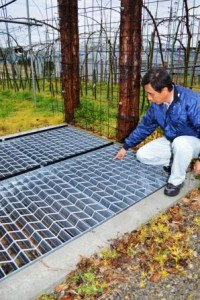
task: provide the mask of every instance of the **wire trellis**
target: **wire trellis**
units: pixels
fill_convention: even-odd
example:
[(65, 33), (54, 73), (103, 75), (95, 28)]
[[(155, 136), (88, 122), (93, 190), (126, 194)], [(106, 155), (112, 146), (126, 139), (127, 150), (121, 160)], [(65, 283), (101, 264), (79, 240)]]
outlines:
[[(117, 123), (119, 96), (119, 37), (120, 15), (123, 8), (120, 0), (78, 0), (79, 52), (80, 94), (80, 105), (75, 114), (74, 124), (110, 138), (115, 138)], [(54, 98), (61, 94), (60, 78), (61, 74), (61, 64), (58, 5), (56, 0), (43, 0), (40, 4), (29, 0), (30, 10), (30, 16), (28, 20), (25, 9), (25, 0), (16, 1), (5, 7), (6, 1), (1, 0), (0, 18), (1, 22), (0, 57), (0, 90), (11, 88), (17, 90), (30, 88), (31, 84), (30, 55), (30, 47), (28, 43), (28, 33), (27, 26), (22, 22), (29, 22), (32, 40), (32, 47), (34, 58), (34, 68), (37, 93), (42, 90), (48, 89)], [(198, 90), (200, 85), (200, 43), (199, 39), (200, 25), (200, 6), (198, 0), (144, 0), (142, 12), (142, 53), (141, 76), (149, 68), (153, 66), (165, 66), (173, 76), (173, 81)], [(140, 109), (142, 114), (147, 106), (147, 102), (141, 101)], [(15, 17), (15, 11), (21, 11), (21, 17)], [(17, 22), (17, 25), (8, 21)]]

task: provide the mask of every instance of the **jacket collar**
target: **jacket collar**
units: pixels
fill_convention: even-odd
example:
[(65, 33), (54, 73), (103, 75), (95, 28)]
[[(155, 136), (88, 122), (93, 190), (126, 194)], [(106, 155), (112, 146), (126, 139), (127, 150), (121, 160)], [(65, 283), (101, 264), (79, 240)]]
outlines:
[(174, 99), (173, 100), (174, 102), (178, 102), (180, 99), (180, 95), (175, 84), (173, 84), (174, 88)]

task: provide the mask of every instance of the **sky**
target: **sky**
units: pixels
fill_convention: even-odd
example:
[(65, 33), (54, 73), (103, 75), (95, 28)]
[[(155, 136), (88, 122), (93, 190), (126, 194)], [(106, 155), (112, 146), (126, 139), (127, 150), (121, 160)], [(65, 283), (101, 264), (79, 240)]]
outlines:
[[(29, 14), (30, 18), (34, 18), (40, 20), (44, 20), (52, 25), (59, 26), (58, 21), (57, 0), (17, 0), (17, 1), (7, 6), (3, 9), (0, 9), (0, 18), (2, 19), (6, 18), (14, 20), (15, 19), (20, 20), (24, 22), (28, 15), (27, 12), (27, 2), (29, 7)], [(87, 10), (87, 15), (91, 18), (88, 18), (87, 24), (91, 24), (92, 18), (96, 20), (101, 16), (98, 10), (98, 6), (101, 5), (108, 8), (107, 13), (108, 15), (110, 12), (109, 8), (113, 7), (114, 9), (112, 13), (112, 20), (117, 19), (119, 22), (119, 12), (115, 11), (115, 7), (119, 11), (120, 0), (78, 0), (78, 4), (80, 16), (79, 21), (80, 31), (83, 31), (82, 27), (86, 26), (85, 22), (81, 16), (86, 13), (85, 6)], [(0, 23), (0, 30), (1, 36), (0, 41), (3, 43), (6, 38), (6, 25), (8, 29), (10, 34), (17, 40), (20, 45), (28, 44), (28, 27), (23, 25), (17, 25), (10, 23)], [(56, 32), (53, 32), (51, 29), (44, 26), (42, 27), (31, 26), (31, 39), (33, 43), (42, 42), (47, 39), (54, 39)], [(0, 0), (0, 3), (3, 4), (7, 3), (11, 0)], [(92, 6), (94, 7), (93, 12), (92, 11)], [(15, 43), (14, 42), (11, 38), (11, 42)]]
[[(6, 9), (0, 9), (0, 18), (4, 20), (4, 18), (18, 21), (27, 22), (28, 13), (27, 8), (27, 3), (29, 8), (29, 17), (32, 18), (45, 21), (52, 25), (55, 25), (55, 21), (58, 17), (57, 8), (57, 0), (18, 0), (7, 6), (6, 5)], [(3, 44), (4, 38), (6, 39), (6, 34), (7, 30), (6, 25), (10, 34), (17, 40), (20, 45), (25, 45), (29, 43), (28, 32), (28, 26), (18, 24), (0, 22), (0, 32), (2, 36), (0, 40)], [(31, 26), (31, 39), (33, 43), (42, 42), (46, 39), (50, 38), (49, 39), (53, 38), (52, 34), (52, 30), (48, 29), (49, 37), (47, 35), (47, 29), (45, 26), (39, 27), (35, 26)], [(11, 0), (1, 0), (1, 4), (7, 3)], [(14, 40), (13, 42), (11, 38), (11, 43), (12, 41), (14, 45)]]
[[(40, 20), (44, 20), (50, 24), (58, 26), (58, 21), (57, 0), (18, 0), (9, 5), (4, 9), (0, 9), (0, 19), (16, 19), (23, 21), (27, 21), (23, 18), (27, 18), (27, 2), (29, 6), (29, 12), (30, 18), (34, 18)], [(80, 28), (79, 32), (94, 30), (92, 23), (92, 20), (99, 22), (101, 17), (109, 23), (112, 18), (112, 26), (119, 26), (119, 20), (120, 16), (119, 12), (121, 0), (78, 0), (79, 12), (79, 24)], [(176, 16), (182, 14), (182, 6), (183, 0), (161, 0), (157, 2), (156, 0), (145, 0), (144, 2), (150, 9), (152, 14), (155, 16), (157, 9), (157, 18), (164, 19), (170, 17), (170, 11), (173, 18), (173, 21), (170, 26), (166, 25), (168, 23), (163, 22), (159, 27), (160, 32), (165, 34), (175, 31), (177, 25)], [(23, 25), (0, 22), (0, 46), (7, 44), (7, 35), (6, 37), (7, 29), (12, 38), (9, 40), (13, 47), (17, 43), (13, 40), (17, 40), (18, 44), (25, 46), (29, 44), (28, 35), (28, 26)], [(52, 30), (48, 27), (44, 26), (40, 27), (35, 26), (31, 26), (31, 41), (36, 44), (55, 39), (57, 32)], [(200, 24), (200, 7), (198, 7), (190, 11), (191, 13), (196, 15), (195, 21), (192, 27), (194, 33), (198, 33), (198, 29)], [(144, 33), (148, 36), (151, 32), (151, 26), (148, 22), (143, 26)], [(200, 6), (200, 0), (188, 0), (188, 6)], [(99, 6), (105, 7), (104, 13), (100, 15)], [(9, 2), (11, 0), (0, 0), (1, 5)], [(85, 13), (89, 17), (87, 20), (80, 17)], [(149, 16), (147, 12), (143, 10), (143, 15), (149, 19)], [(93, 13), (91, 8), (93, 5)], [(112, 7), (112, 14), (110, 8)], [(164, 36), (163, 39), (167, 39)]]

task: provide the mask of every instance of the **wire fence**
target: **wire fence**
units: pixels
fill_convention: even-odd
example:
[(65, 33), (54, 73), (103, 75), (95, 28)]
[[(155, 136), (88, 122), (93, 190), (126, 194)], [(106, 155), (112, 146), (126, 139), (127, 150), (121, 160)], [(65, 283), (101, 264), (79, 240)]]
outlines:
[[(116, 0), (107, 1), (103, 0), (78, 0), (78, 9), (79, 50), (80, 100), (79, 104), (75, 111), (73, 123), (77, 126), (97, 133), (104, 136), (115, 139), (116, 134), (119, 102), (119, 61), (120, 39), (120, 17), (123, 10), (122, 1)], [(19, 91), (33, 88), (33, 76), (35, 83), (36, 94), (49, 91), (55, 97), (62, 97), (61, 76), (61, 51), (59, 25), (58, 5), (57, 1), (52, 1), (43, 0), (43, 9), (31, 2), (19, 1), (23, 9), (27, 3), (30, 7), (34, 4), (34, 9), (30, 9), (30, 16), (24, 11), (24, 18), (14, 17), (14, 11), (18, 1), (6, 6), (1, 0), (2, 6), (0, 10), (1, 25), (0, 60), (0, 90), (12, 89)], [(144, 0), (142, 10), (142, 41), (141, 64), (141, 77), (151, 66), (165, 66), (175, 82), (196, 90), (200, 90), (200, 43), (199, 39), (200, 23), (200, 6), (198, 0)], [(140, 116), (144, 113), (148, 105), (143, 89), (140, 94)], [(27, 28), (31, 28), (30, 35)], [(31, 60), (33, 64), (31, 69)]]

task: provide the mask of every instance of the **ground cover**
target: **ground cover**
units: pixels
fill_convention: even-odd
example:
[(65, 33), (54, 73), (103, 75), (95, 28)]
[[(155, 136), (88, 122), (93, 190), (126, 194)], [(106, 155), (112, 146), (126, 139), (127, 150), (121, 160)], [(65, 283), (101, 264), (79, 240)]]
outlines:
[(41, 128), (46, 126), (59, 124), (63, 122), (64, 118), (63, 111), (63, 104), (61, 99), (56, 97), (52, 98), (51, 94), (47, 92), (37, 95), (37, 99), (36, 106), (34, 100), (33, 93), (28, 91), (18, 91), (17, 93), (11, 90), (0, 91), (0, 136), (21, 132), (33, 129)]

